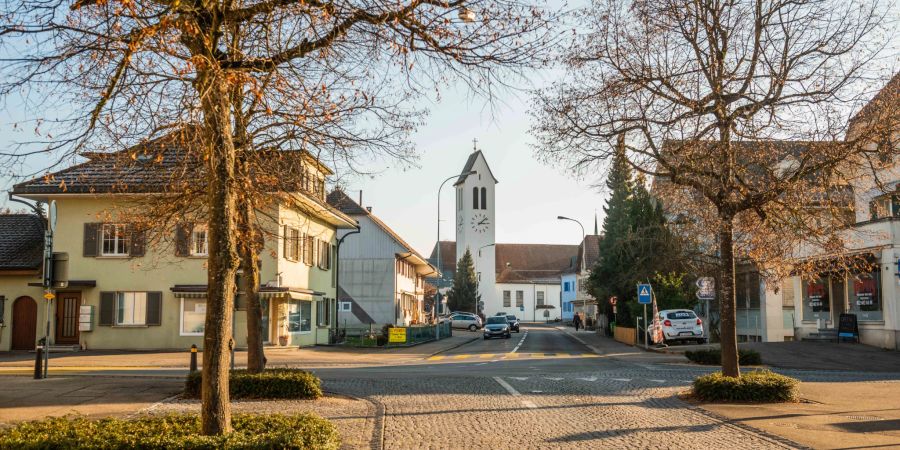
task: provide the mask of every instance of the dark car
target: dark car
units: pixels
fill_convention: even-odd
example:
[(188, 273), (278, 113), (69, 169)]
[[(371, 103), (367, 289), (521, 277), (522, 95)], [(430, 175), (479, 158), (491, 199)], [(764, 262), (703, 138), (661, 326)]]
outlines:
[(502, 316), (496, 316), (492, 317), (488, 317), (483, 329), (483, 336), (485, 340), (494, 337), (503, 337), (507, 339), (511, 337), (510, 326), (506, 318)]
[(506, 317), (512, 331), (519, 332), (520, 332), (520, 324), (519, 320), (516, 316), (512, 315), (507, 315)]

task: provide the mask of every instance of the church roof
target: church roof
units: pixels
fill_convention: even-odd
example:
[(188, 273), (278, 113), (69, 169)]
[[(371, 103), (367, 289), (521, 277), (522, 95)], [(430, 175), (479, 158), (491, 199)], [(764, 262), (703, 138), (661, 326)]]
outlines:
[[(479, 155), (483, 158), (483, 154), (480, 150), (476, 150), (470, 154), (457, 180), (454, 184), (454, 186), (464, 183), (468, 176), (467, 172), (472, 171), (477, 160)], [(495, 182), (496, 183), (498, 182), (487, 164), (484, 165), (488, 168), (488, 173)]]
[[(579, 246), (575, 245), (540, 244), (511, 244), (497, 243), (495, 247), (495, 270), (497, 283), (555, 283), (559, 281), (560, 277), (571, 265), (571, 260), (578, 255)], [(452, 276), (456, 269), (456, 241), (440, 241), (442, 271), (447, 275)], [(435, 263), (437, 246), (434, 246), (429, 260)]]

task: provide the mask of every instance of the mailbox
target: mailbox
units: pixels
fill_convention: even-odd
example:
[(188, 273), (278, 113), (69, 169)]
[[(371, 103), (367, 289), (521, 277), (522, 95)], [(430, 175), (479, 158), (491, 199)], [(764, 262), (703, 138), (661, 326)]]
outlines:
[(79, 312), (79, 331), (92, 331), (93, 315), (93, 305), (81, 305)]

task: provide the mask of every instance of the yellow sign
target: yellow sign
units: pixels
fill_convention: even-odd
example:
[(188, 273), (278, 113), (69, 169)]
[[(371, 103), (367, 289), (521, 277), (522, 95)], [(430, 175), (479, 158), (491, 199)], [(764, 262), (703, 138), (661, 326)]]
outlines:
[(55, 297), (56, 296), (52, 293), (48, 292), (44, 294), (43, 297), (48, 300), (53, 300)]
[(400, 327), (393, 327), (389, 329), (389, 343), (405, 343), (407, 339), (406, 334), (406, 328)]

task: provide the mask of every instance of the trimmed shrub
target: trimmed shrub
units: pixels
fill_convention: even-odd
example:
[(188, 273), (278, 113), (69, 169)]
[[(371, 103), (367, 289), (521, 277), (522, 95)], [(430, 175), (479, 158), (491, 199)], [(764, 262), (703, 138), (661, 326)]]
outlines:
[[(684, 355), (688, 359), (693, 362), (704, 365), (721, 365), (721, 349), (707, 349), (709, 350), (686, 351)], [(761, 355), (757, 351), (748, 349), (739, 349), (739, 365), (762, 365)]]
[(745, 402), (787, 402), (796, 400), (799, 380), (769, 371), (753, 371), (741, 375), (740, 378), (724, 376), (721, 372), (714, 373), (697, 378), (693, 383), (693, 395), (702, 401)]
[(337, 449), (340, 445), (340, 439), (335, 426), (327, 420), (311, 414), (289, 415), (263, 415), (235, 414), (232, 419), (233, 432), (223, 436), (204, 436), (200, 434), (201, 425), (199, 416), (192, 414), (175, 414), (163, 416), (148, 416), (130, 420), (108, 418), (96, 420), (91, 420), (81, 417), (65, 417), (22, 423), (0, 432), (0, 448), (35, 449), (65, 448), (140, 449), (213, 449), (226, 448), (259, 449), (279, 448), (292, 449)]
[[(297, 369), (270, 369), (256, 374), (241, 370), (231, 371), (229, 386), (231, 399), (245, 398), (258, 399), (316, 399), (322, 397), (321, 380), (309, 372)], [(202, 377), (200, 371), (188, 375), (185, 386), (185, 395), (194, 398), (199, 398), (201, 394)]]

